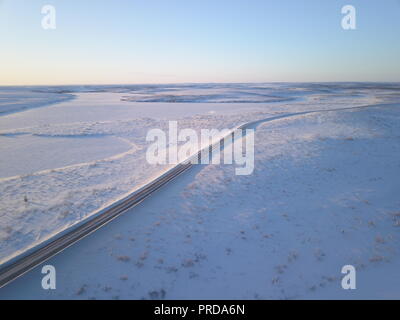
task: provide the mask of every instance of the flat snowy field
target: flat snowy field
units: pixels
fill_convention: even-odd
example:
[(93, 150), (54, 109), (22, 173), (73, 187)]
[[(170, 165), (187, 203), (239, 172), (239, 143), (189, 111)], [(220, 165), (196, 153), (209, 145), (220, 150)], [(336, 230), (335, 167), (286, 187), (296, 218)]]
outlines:
[[(400, 298), (400, 236), (400, 181), (400, 84), (244, 84), (164, 85), (34, 88), (0, 88), (0, 107), (7, 111), (0, 118), (0, 264), (88, 216), (96, 210), (114, 201), (167, 168), (148, 164), (145, 158), (147, 131), (153, 128), (168, 129), (168, 120), (177, 120), (179, 129), (230, 128), (245, 122), (299, 112), (319, 110), (315, 113), (289, 116), (278, 120), (262, 122), (255, 128), (255, 170), (251, 176), (236, 176), (233, 165), (197, 165), (133, 209), (47, 262), (57, 268), (57, 291), (42, 290), (40, 267), (0, 290), (0, 298), (85, 299), (230, 298), (234, 299), (351, 298)], [(349, 263), (357, 268), (357, 290), (341, 290), (341, 267)], [(351, 110), (329, 111), (342, 108), (355, 108)]]

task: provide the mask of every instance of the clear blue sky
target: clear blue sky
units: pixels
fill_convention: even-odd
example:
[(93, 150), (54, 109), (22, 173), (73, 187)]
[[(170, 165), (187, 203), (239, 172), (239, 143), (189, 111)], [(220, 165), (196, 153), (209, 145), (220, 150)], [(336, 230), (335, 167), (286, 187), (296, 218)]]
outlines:
[[(281, 81), (400, 81), (400, 0), (274, 0), (95, 0), (80, 1), (76, 0), (0, 0), (0, 85), (29, 84), (84, 84), (201, 82), (258, 82)], [(341, 28), (341, 7), (347, 4), (353, 5), (357, 11), (357, 30), (346, 31)], [(41, 7), (46, 4), (53, 4), (57, 11), (57, 30), (43, 30), (41, 26)]]

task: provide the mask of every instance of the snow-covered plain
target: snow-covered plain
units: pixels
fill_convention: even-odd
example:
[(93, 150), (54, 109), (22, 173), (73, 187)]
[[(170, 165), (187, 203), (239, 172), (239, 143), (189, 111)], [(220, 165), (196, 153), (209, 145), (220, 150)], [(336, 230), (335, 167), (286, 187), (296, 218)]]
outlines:
[[(99, 208), (123, 195), (166, 168), (147, 164), (145, 157), (147, 131), (152, 128), (167, 129), (169, 120), (177, 120), (180, 128), (231, 128), (242, 123), (288, 113), (318, 110), (322, 112), (283, 118), (256, 126), (256, 160), (254, 173), (249, 176), (235, 176), (233, 165), (198, 166), (132, 210), (48, 262), (56, 266), (58, 274), (58, 289), (49, 293), (40, 288), (41, 271), (37, 269), (0, 290), (0, 298), (276, 298), (400, 298), (399, 253), (399, 202), (398, 198), (400, 166), (400, 88), (399, 84), (346, 84), (215, 84), (193, 85), (41, 88), (49, 94), (74, 94), (74, 99), (7, 115), (0, 117), (0, 261), (4, 261), (84, 218)], [(341, 266), (352, 263), (359, 270), (358, 289), (350, 292), (340, 289)], [(360, 106), (370, 107), (341, 111), (328, 110)]]

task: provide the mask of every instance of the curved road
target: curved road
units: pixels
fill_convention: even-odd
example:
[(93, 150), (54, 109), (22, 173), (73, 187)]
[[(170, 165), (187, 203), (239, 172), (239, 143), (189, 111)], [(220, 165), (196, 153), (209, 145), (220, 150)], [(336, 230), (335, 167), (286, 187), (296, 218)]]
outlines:
[[(211, 153), (213, 149), (219, 146), (221, 149), (224, 147), (223, 142), (226, 137), (233, 136), (236, 130), (252, 129), (257, 127), (260, 123), (269, 122), (275, 120), (314, 113), (323, 112), (353, 110), (371, 107), (380, 107), (390, 105), (388, 104), (381, 104), (379, 105), (373, 105), (325, 110), (316, 110), (285, 114), (246, 123), (239, 126), (216, 142), (202, 149), (195, 154), (184, 161), (178, 164), (144, 186), (106, 208), (101, 210), (90, 217), (55, 236), (41, 244), (10, 260), (3, 264), (0, 269), (0, 288), (4, 286), (50, 258), (64, 250), (86, 236), (92, 233), (124, 212), (138, 204), (160, 188), (191, 167), (194, 159), (199, 160), (204, 151)], [(243, 137), (246, 135), (244, 131)]]

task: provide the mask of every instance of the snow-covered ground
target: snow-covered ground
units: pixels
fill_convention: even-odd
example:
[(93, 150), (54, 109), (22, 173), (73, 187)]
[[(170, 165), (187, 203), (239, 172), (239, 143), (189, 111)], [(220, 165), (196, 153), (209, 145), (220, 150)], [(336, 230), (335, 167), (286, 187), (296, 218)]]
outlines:
[(65, 92), (42, 92), (39, 88), (31, 87), (33, 88), (25, 87), (0, 87), (0, 116), (17, 112), (20, 112), (32, 108), (39, 107), (65, 101), (72, 99), (74, 96)]
[[(0, 261), (4, 261), (84, 218), (102, 206), (113, 201), (166, 168), (149, 165), (145, 160), (147, 130), (154, 128), (167, 129), (169, 120), (177, 120), (180, 128), (231, 128), (241, 123), (288, 113), (317, 110), (322, 112), (284, 118), (256, 126), (256, 160), (254, 173), (249, 176), (235, 176), (233, 165), (197, 166), (130, 211), (48, 262), (57, 268), (57, 290), (49, 292), (40, 288), (40, 268), (0, 290), (0, 298), (261, 298), (400, 298), (399, 249), (400, 202), (398, 198), (400, 166), (400, 86), (395, 84), (349, 84), (290, 84), (127, 86), (57, 89), (45, 88), (49, 94), (74, 94), (74, 99), (0, 117)], [(359, 270), (358, 289), (350, 292), (340, 289), (341, 266), (352, 263)], [(326, 111), (366, 105), (375, 106), (345, 111)]]

